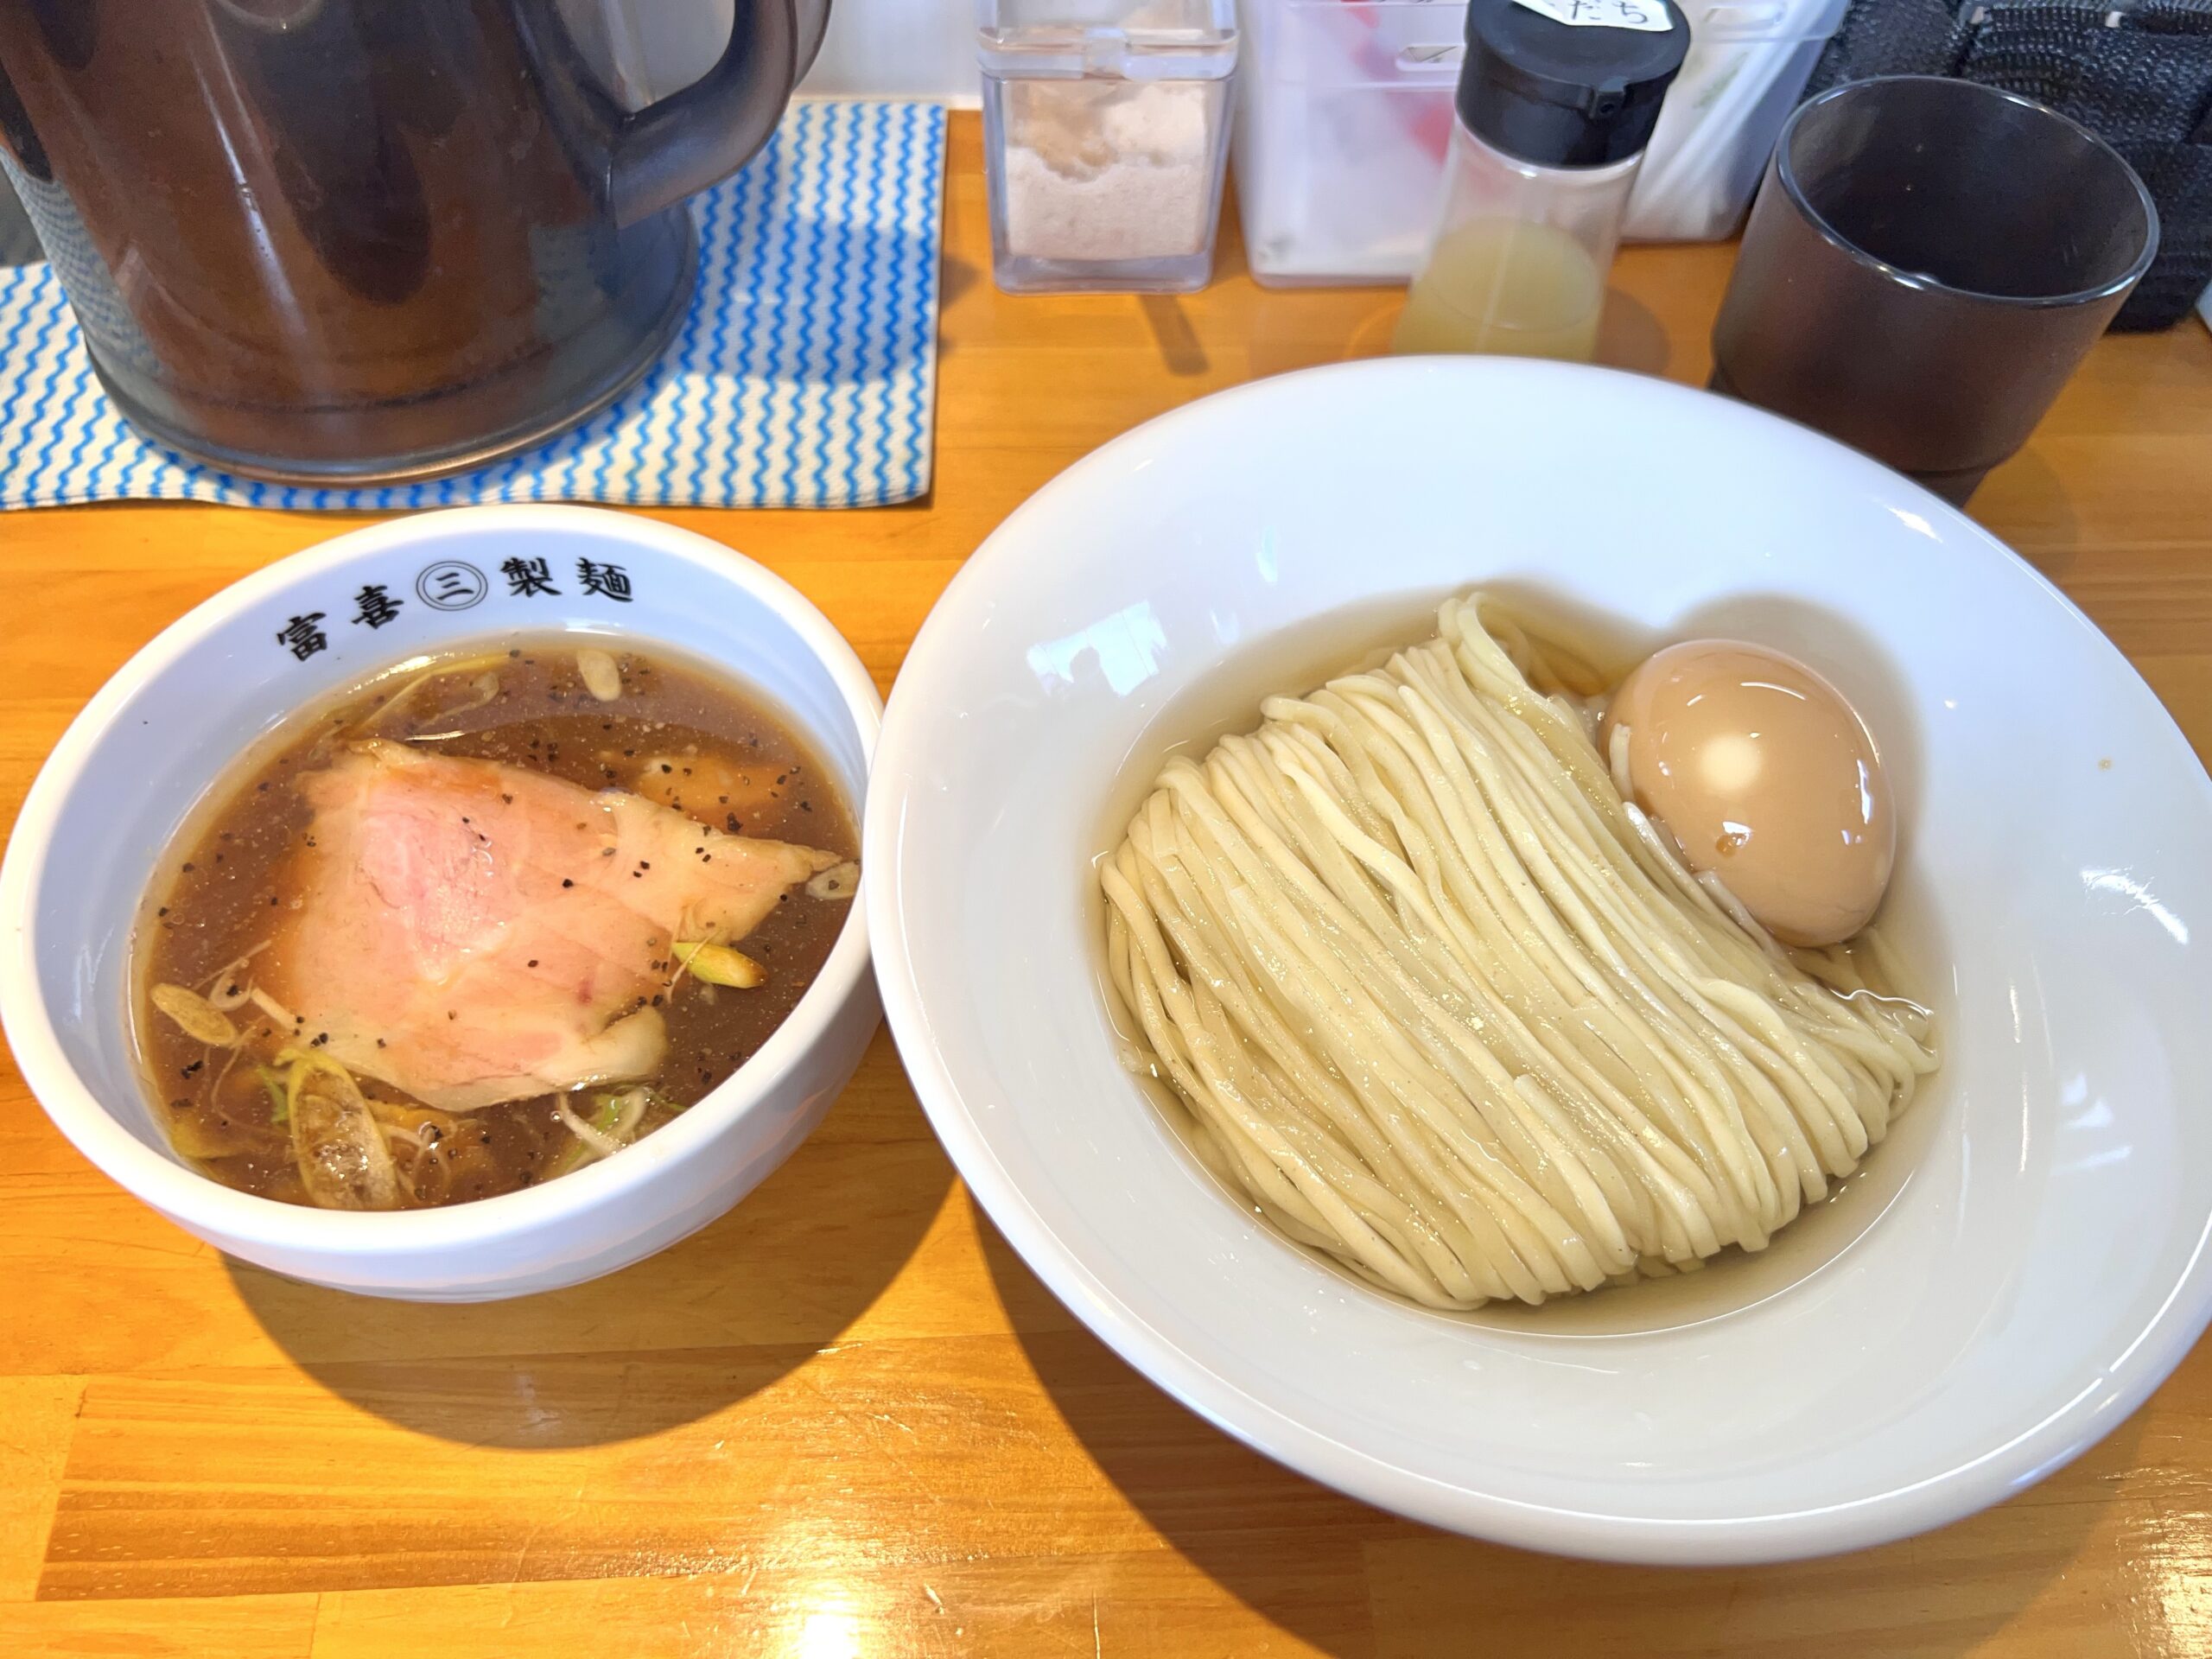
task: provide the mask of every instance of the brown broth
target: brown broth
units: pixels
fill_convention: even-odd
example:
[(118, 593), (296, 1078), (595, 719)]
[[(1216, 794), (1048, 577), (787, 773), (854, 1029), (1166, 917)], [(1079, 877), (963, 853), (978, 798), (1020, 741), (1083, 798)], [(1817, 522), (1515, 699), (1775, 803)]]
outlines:
[[(293, 722), (220, 782), (163, 858), (134, 941), (134, 1027), (140, 1065), (157, 1113), (181, 1153), (225, 1185), (287, 1202), (308, 1203), (287, 1130), (257, 1066), (292, 1039), (248, 1001), (227, 1013), (245, 1039), (232, 1051), (199, 1042), (150, 1003), (152, 987), (172, 983), (220, 1000), (250, 987), (257, 963), (226, 976), (225, 969), (266, 943), (273, 909), (297, 900), (283, 891), (288, 861), (311, 817), (299, 781), (326, 764), (342, 742), (366, 734), (413, 741), (442, 755), (499, 761), (596, 790), (632, 789), (727, 832), (804, 844), (849, 860), (858, 856), (855, 819), (827, 769), (774, 709), (739, 685), (662, 654), (644, 655), (588, 636), (557, 636), (498, 652), (454, 652), (429, 668), (385, 673)], [(817, 899), (798, 887), (739, 944), (769, 971), (766, 984), (743, 990), (683, 978), (664, 1006), (669, 1044), (639, 1136), (661, 1127), (726, 1079), (778, 1028), (822, 968), (851, 908), (848, 900)], [(486, 1198), (535, 1185), (574, 1166), (579, 1146), (548, 1095), (454, 1116), (430, 1115), (390, 1085), (360, 1079), (367, 1095), (437, 1148), (427, 1161), (402, 1135), (391, 1147), (403, 1171), (402, 1208)], [(621, 669), (622, 696), (603, 704), (588, 693), (576, 664), (579, 649), (608, 648)], [(498, 694), (477, 707), (486, 672), (497, 675)], [(588, 1095), (569, 1104), (589, 1118)]]

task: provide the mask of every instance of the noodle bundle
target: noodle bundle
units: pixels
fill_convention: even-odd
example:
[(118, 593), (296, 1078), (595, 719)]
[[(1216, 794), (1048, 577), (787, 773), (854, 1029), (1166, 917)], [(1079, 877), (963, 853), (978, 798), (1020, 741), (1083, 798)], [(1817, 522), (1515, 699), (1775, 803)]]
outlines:
[(1109, 972), (1154, 1070), (1191, 1109), (1205, 1160), (1284, 1232), (1379, 1285), (1434, 1308), (1546, 1297), (1695, 1266), (1731, 1244), (1755, 1251), (1878, 1142), (1936, 1062), (1924, 1013), (1865, 977), (1880, 947), (1786, 951), (1683, 865), (1662, 833), (1624, 799), (1573, 696), (1596, 687), (1476, 596), (1441, 607), (1439, 638), (1302, 697), (1268, 698), (1259, 729), (1169, 763), (1101, 874), (1108, 905)]

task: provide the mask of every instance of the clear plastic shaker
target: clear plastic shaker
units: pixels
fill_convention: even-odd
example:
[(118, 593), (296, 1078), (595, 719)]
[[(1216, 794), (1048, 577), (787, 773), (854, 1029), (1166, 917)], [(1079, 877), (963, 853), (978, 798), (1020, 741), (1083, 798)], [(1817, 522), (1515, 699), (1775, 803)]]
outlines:
[(1594, 351), (1606, 283), (1635, 177), (1665, 95), (1689, 45), (1688, 23), (1673, 0), (1472, 0), (1440, 209), (1427, 256), (1411, 287), (1392, 345), (1400, 353), (1489, 353), (1587, 361)]

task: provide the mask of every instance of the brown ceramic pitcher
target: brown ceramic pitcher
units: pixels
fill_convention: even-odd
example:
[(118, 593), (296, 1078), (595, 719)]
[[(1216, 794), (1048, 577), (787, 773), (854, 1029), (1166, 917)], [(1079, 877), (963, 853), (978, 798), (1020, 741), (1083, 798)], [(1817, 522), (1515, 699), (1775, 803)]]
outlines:
[(640, 375), (678, 326), (691, 289), (696, 249), (684, 199), (741, 168), (768, 138), (819, 42), (829, 0), (738, 0), (728, 45), (701, 80), (638, 111), (624, 110), (596, 77), (550, 0), (9, 0), (0, 10), (0, 150), (73, 305), (102, 381), (130, 419), (156, 442), (233, 472), (289, 482), (354, 484), (418, 478), (476, 465), (543, 441), (611, 400)]

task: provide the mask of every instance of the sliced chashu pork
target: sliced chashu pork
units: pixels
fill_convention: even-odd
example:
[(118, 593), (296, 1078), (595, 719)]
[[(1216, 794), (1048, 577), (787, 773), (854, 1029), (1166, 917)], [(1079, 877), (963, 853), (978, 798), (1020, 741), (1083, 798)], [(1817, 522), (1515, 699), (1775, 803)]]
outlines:
[(720, 833), (668, 808), (622, 791), (594, 792), (563, 780), (499, 763), (429, 754), (396, 742), (352, 745), (328, 767), (301, 782), (313, 819), (280, 884), (299, 904), (287, 910), (255, 988), (263, 1007), (350, 1071), (382, 1080), (429, 1106), (456, 1112), (603, 1081), (636, 1080), (658, 1068), (666, 1031), (653, 1001), (672, 981), (677, 939), (742, 940), (793, 886), (841, 861), (811, 848)]

